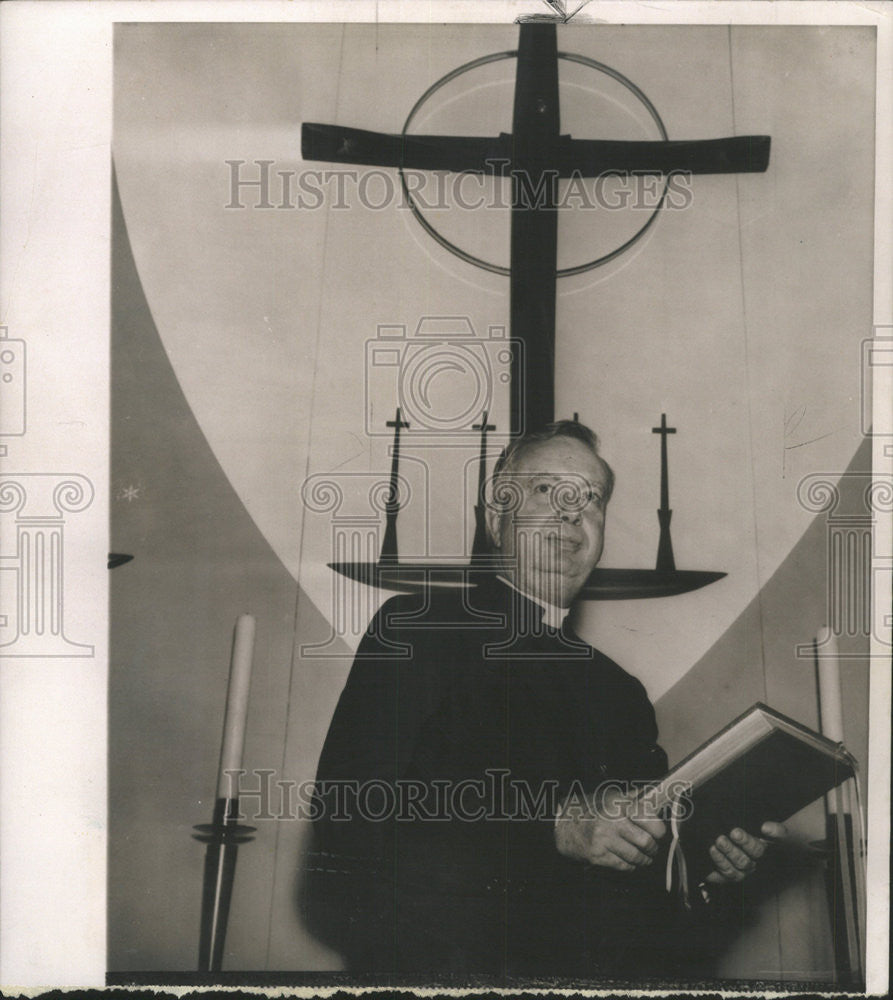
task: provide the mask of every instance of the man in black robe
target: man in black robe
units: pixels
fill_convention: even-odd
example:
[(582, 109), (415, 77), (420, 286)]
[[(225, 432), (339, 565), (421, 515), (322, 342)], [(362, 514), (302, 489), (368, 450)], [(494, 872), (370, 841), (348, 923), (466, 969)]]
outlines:
[[(314, 838), (302, 887), (305, 914), (313, 931), (343, 954), (352, 973), (411, 973), (424, 978), (477, 976), (499, 979), (670, 977), (692, 973), (694, 953), (735, 909), (719, 897), (754, 868), (766, 841), (736, 829), (710, 849), (715, 868), (688, 910), (664, 886), (666, 826), (657, 816), (641, 816), (629, 806), (636, 784), (662, 777), (668, 758), (658, 744), (654, 711), (640, 682), (576, 635), (566, 612), (601, 555), (606, 511), (614, 476), (598, 452), (596, 436), (585, 426), (564, 420), (513, 442), (497, 462), (486, 520), (503, 571), (468, 591), (395, 597), (383, 605), (364, 636), (331, 723), (318, 768)], [(767, 823), (763, 834), (778, 837), (784, 829)]]

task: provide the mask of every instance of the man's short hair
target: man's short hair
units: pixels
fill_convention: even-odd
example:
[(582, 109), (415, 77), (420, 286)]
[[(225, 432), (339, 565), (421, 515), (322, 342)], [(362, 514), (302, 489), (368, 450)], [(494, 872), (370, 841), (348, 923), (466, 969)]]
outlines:
[(512, 440), (503, 450), (496, 462), (491, 480), (495, 487), (501, 477), (512, 470), (514, 464), (523, 452), (536, 445), (561, 437), (577, 440), (587, 446), (603, 465), (606, 475), (606, 491), (604, 499), (605, 504), (610, 500), (614, 486), (614, 473), (610, 466), (601, 455), (598, 448), (599, 443), (597, 435), (587, 426), (575, 420), (559, 420), (527, 433)]

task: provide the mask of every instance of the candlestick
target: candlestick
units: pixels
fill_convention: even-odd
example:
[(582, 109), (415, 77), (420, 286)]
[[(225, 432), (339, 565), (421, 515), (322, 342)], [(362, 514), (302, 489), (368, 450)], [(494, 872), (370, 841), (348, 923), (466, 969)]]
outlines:
[(256, 621), (252, 615), (242, 613), (237, 620), (234, 633), (217, 787), (217, 799), (233, 799), (231, 778), (228, 772), (241, 770), (246, 725), (254, 646)]
[(217, 786), (217, 795), (211, 824), (196, 825), (194, 838), (206, 844), (198, 967), (200, 972), (221, 971), (238, 847), (251, 840), (255, 829), (239, 823), (238, 785), (233, 787), (230, 772), (241, 770), (247, 716), (256, 624), (253, 616), (244, 613), (237, 619), (234, 631)]
[(816, 641), (817, 650), (821, 650), (817, 657), (821, 730), (826, 737), (836, 742), (844, 742), (844, 735), (840, 670), (837, 639), (826, 625), (820, 632)]
[[(829, 880), (835, 949), (836, 982), (860, 984), (863, 972), (863, 943), (862, 932), (864, 911), (861, 899), (860, 872), (861, 859), (853, 825), (852, 778), (839, 785), (825, 797), (827, 843), (831, 853)], [(816, 654), (821, 732), (828, 738), (839, 743), (844, 743), (844, 733), (839, 656), (837, 638), (826, 625), (816, 638)]]

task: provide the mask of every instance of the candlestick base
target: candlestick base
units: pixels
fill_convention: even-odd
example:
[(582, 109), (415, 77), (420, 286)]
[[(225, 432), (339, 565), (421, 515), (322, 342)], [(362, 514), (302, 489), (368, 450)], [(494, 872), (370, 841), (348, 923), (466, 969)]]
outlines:
[(235, 819), (239, 814), (238, 799), (218, 798), (215, 803), (213, 818), (211, 824), (201, 824), (194, 827), (193, 838), (206, 845), (203, 881), (202, 908), (198, 966), (200, 972), (221, 971), (223, 952), (239, 845), (251, 841), (257, 828), (241, 824)]
[(237, 844), (251, 841), (257, 828), (239, 823), (237, 818), (239, 814), (239, 798), (218, 798), (215, 802), (213, 817), (211, 824), (199, 824), (192, 827), (197, 832), (192, 835), (194, 839), (204, 843), (228, 843)]
[(203, 824), (192, 827), (197, 832), (192, 835), (193, 839), (206, 844), (241, 844), (250, 842), (254, 839), (253, 834), (257, 831), (254, 827), (239, 825), (219, 827), (212, 824)]
[(835, 959), (835, 981), (838, 985), (853, 988), (863, 988), (864, 977), (863, 930), (861, 926), (864, 916), (858, 904), (857, 877), (856, 867), (859, 863), (852, 814), (841, 810), (830, 813), (826, 818), (826, 843), (828, 847), (826, 883), (832, 926), (832, 936)]

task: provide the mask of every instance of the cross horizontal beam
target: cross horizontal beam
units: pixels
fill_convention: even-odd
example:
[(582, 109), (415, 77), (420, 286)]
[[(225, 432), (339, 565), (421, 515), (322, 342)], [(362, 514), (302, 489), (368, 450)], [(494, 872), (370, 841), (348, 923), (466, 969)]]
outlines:
[[(771, 140), (769, 136), (755, 135), (699, 140), (648, 141), (575, 139), (568, 135), (560, 135), (550, 142), (537, 144), (536, 151), (556, 177), (675, 173), (711, 174), (764, 172), (768, 168)], [(508, 176), (530, 158), (520, 138), (510, 133), (501, 133), (495, 137), (465, 137), (434, 135), (395, 135), (339, 126), (307, 122), (302, 125), (302, 156), (304, 160), (411, 169), (438, 170)]]

